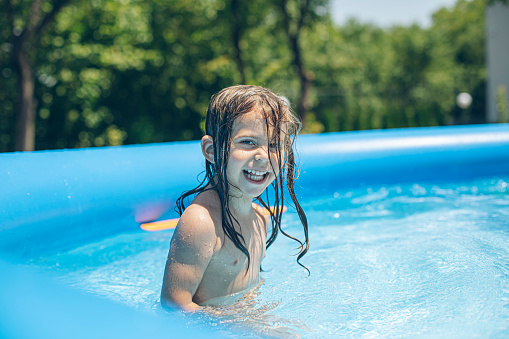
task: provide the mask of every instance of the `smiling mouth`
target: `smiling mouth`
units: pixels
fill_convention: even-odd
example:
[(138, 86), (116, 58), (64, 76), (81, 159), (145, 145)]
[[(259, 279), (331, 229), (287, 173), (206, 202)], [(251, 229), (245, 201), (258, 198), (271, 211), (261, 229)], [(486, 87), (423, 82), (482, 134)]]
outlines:
[(269, 173), (266, 171), (245, 170), (244, 170), (244, 174), (248, 181), (256, 183), (260, 183), (264, 182), (266, 178), (267, 178)]

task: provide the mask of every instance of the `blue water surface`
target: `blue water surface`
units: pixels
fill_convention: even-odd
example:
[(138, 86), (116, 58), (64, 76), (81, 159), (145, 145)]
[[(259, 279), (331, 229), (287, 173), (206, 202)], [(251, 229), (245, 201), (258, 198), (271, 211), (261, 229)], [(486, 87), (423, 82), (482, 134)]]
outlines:
[[(435, 183), (415, 183), (390, 186), (363, 187), (350, 190), (337, 189), (325, 194), (309, 192), (301, 202), (309, 219), (310, 249), (301, 262), (310, 269), (311, 275), (295, 263), (297, 243), (282, 236), (269, 248), (263, 264), (262, 283), (234, 304), (219, 308), (208, 308), (196, 317), (190, 317), (180, 312), (170, 312), (167, 316), (183, 318), (191, 327), (195, 321), (225, 328), (225, 335), (235, 337), (235, 330), (241, 330), (253, 337), (261, 336), (318, 338), (329, 337), (480, 337), (503, 338), (509, 335), (509, 176), (463, 182)], [(116, 236), (50, 256), (31, 260), (30, 264), (47, 272), (66, 284), (148, 312), (164, 313), (158, 302), (164, 268), (172, 231), (148, 233), (141, 230)], [(298, 216), (290, 209), (283, 217), (284, 229), (291, 234), (302, 237)]]

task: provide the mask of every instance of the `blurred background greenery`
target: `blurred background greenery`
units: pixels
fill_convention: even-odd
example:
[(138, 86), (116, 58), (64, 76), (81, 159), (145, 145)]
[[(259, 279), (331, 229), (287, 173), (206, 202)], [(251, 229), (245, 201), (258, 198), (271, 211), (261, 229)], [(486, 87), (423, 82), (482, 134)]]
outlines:
[[(304, 120), (306, 133), (370, 129), (478, 123), (485, 123), (486, 97), (485, 34), (485, 11), (488, 0), (459, 0), (453, 7), (441, 9), (434, 13), (431, 27), (424, 28), (417, 25), (384, 28), (352, 21), (340, 26), (331, 21), (328, 0), (150, 0), (1, 0), (4, 14), (0, 15), (0, 151), (70, 148), (199, 139), (202, 135), (201, 126), (211, 95), (227, 86), (243, 83), (265, 86), (288, 98), (297, 114)], [(456, 105), (456, 95), (461, 92), (469, 92), (473, 98), (471, 107), (462, 110)]]

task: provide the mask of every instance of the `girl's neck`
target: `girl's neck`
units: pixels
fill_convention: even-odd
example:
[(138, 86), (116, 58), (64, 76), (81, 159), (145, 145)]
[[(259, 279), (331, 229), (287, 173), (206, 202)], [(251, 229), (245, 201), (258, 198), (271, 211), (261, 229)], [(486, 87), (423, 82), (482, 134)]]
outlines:
[(248, 217), (252, 215), (253, 211), (252, 203), (252, 199), (244, 196), (242, 197), (234, 197), (230, 196), (229, 203), (230, 210), (234, 213), (235, 216), (243, 218), (244, 217)]

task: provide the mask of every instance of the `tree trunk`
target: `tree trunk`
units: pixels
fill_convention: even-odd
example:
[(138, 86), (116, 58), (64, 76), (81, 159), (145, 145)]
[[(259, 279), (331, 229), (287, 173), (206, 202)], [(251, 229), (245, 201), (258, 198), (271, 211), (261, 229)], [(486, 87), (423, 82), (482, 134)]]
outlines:
[(245, 19), (241, 14), (240, 4), (239, 0), (231, 0), (230, 6), (232, 15), (231, 32), (232, 41), (234, 54), (234, 57), (240, 77), (241, 84), (246, 84), (246, 79), (245, 68), (243, 60), (242, 53), (240, 46), (240, 42), (242, 35), (242, 30), (243, 32), (241, 21)]
[(287, 0), (281, 0), (279, 3), (279, 8), (283, 17), (283, 23), (285, 27), (286, 34), (288, 38), (290, 47), (293, 57), (293, 64), (297, 71), (300, 85), (300, 94), (298, 99), (296, 112), (303, 123), (305, 123), (307, 113), (311, 107), (309, 96), (312, 84), (312, 77), (305, 67), (302, 54), (302, 49), (299, 42), (301, 30), (304, 22), (304, 18), (310, 9), (310, 4), (309, 0), (304, 0), (300, 5), (299, 17), (292, 21), (290, 14), (287, 9)]
[(297, 69), (300, 85), (300, 96), (297, 105), (297, 113), (303, 123), (304, 123), (306, 118), (306, 114), (309, 110), (311, 105), (310, 104), (309, 96), (312, 83), (312, 78), (306, 69), (303, 60), (302, 55), (302, 51), (299, 44), (299, 35), (290, 35), (289, 40), (290, 38), (292, 49), (293, 55), (294, 65)]
[[(13, 52), (12, 56), (18, 76), (19, 86), (19, 95), (17, 109), (17, 119), (15, 147), (15, 151), (33, 151), (35, 147), (35, 120), (37, 101), (34, 96), (35, 83), (34, 72), (30, 63), (26, 45), (30, 41), (32, 44), (31, 49), (36, 50), (42, 31), (49, 23), (53, 21), (56, 15), (70, 0), (58, 0), (53, 3), (52, 9), (48, 14), (44, 15), (42, 9), (44, 0), (32, 0), (30, 13), (27, 19), (27, 26), (21, 33), (13, 38)], [(10, 1), (6, 1), (7, 15), (10, 23), (11, 29), (14, 33), (14, 6)]]
[(13, 57), (16, 65), (19, 78), (19, 95), (17, 121), (15, 148), (16, 151), (33, 151), (35, 143), (35, 117), (37, 102), (34, 96), (35, 79), (32, 68), (29, 63), (21, 45), (23, 41), (19, 41), (19, 43), (14, 49)]

